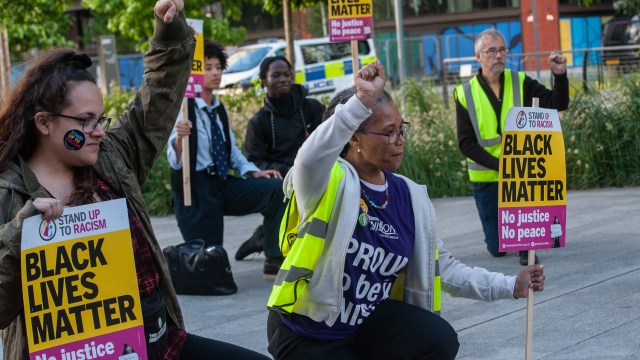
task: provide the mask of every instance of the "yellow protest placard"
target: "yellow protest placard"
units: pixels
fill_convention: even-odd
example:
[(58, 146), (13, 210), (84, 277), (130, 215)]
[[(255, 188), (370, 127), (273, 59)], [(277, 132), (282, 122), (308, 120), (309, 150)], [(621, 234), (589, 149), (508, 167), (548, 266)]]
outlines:
[(198, 98), (202, 97), (203, 86), (204, 82), (204, 49), (203, 26), (203, 20), (195, 19), (187, 19), (187, 24), (192, 27), (195, 33), (196, 43), (192, 65), (191, 73), (188, 82), (184, 97), (189, 98)]
[(359, 40), (363, 40), (372, 38), (373, 34), (372, 0), (329, 0), (328, 4), (329, 14), (329, 24), (330, 42), (336, 42)]
[(508, 114), (502, 139), (502, 151), (500, 157), (499, 182), (499, 218), (500, 252), (532, 250), (556, 247), (564, 247), (566, 235), (564, 230), (566, 222), (566, 168), (563, 136), (557, 111), (543, 108), (512, 108)]
[(146, 359), (145, 336), (126, 203), (123, 198), (89, 205), (67, 208), (58, 220), (43, 220), (40, 215), (26, 219), (23, 224), (22, 241), (22, 276), (23, 298), (30, 359), (45, 360), (104, 359), (119, 359), (125, 348), (133, 349), (140, 359)]

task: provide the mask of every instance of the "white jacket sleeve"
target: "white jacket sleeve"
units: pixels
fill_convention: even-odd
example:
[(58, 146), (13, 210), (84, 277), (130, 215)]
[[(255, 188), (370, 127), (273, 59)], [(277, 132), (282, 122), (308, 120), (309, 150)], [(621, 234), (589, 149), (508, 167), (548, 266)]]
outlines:
[(439, 259), (442, 289), (453, 296), (487, 301), (491, 301), (501, 299), (514, 299), (513, 294), (516, 278), (512, 276), (508, 276), (501, 273), (491, 272), (483, 268), (477, 267), (469, 267), (453, 257), (453, 255), (445, 248), (441, 239), (438, 239)]

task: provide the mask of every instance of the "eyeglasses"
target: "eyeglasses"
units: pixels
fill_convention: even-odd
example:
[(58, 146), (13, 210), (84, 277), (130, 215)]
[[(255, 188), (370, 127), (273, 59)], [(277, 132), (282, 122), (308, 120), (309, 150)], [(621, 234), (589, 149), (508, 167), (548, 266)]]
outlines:
[(94, 132), (98, 125), (106, 132), (111, 122), (111, 118), (105, 117), (101, 117), (97, 119), (85, 118), (78, 117), (61, 114), (55, 113), (50, 113), (51, 115), (56, 116), (72, 119), (83, 123), (83, 127), (82, 131), (86, 133), (90, 134)]
[(371, 134), (383, 136), (387, 136), (389, 144), (397, 144), (401, 136), (404, 140), (408, 136), (410, 128), (410, 122), (403, 122), (398, 131), (393, 131), (386, 133), (375, 132), (366, 130), (362, 130), (361, 133), (367, 134)]
[(494, 57), (499, 53), (503, 56), (507, 54), (509, 51), (509, 49), (505, 47), (501, 47), (499, 48), (489, 48), (489, 49), (485, 51), (481, 51), (481, 52), (486, 54), (489, 56)]

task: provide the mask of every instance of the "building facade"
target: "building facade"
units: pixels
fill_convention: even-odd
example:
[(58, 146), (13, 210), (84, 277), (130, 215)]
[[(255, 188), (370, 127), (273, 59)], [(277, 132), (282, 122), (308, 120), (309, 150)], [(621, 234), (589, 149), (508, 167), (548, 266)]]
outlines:
[[(443, 74), (443, 70), (450, 72), (458, 72), (460, 66), (471, 65), (475, 68), (474, 61), (449, 62), (444, 59), (455, 59), (474, 56), (473, 41), (476, 34), (489, 27), (495, 27), (503, 33), (510, 51), (508, 67), (518, 70), (544, 69), (546, 65), (546, 52), (554, 50), (566, 50), (570, 66), (580, 66), (587, 60), (583, 55), (575, 56), (568, 51), (579, 49), (601, 47), (602, 24), (613, 16), (613, 0), (599, 0), (588, 7), (579, 6), (577, 0), (403, 0), (403, 21), (406, 55), (405, 66), (409, 76), (417, 77), (424, 76), (437, 78)], [(394, 17), (394, 0), (374, 0), (374, 37), (378, 56), (385, 65), (392, 79), (398, 73), (396, 32)], [(303, 38), (323, 35), (310, 30), (310, 23), (317, 25), (321, 10), (317, 7), (295, 13), (294, 18), (295, 38)], [(262, 27), (254, 32), (251, 24), (244, 18), (240, 23), (249, 29), (248, 42), (254, 42), (263, 36), (285, 37), (281, 23), (271, 28)]]

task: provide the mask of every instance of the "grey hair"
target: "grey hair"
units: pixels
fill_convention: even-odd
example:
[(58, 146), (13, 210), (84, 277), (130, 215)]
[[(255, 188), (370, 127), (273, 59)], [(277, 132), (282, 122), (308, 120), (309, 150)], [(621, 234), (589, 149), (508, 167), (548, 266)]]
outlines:
[(504, 36), (495, 28), (489, 28), (479, 33), (476, 37), (474, 43), (474, 50), (476, 54), (482, 52), (485, 38), (500, 38), (506, 43)]
[[(351, 97), (355, 96), (357, 92), (356, 88), (353, 86), (339, 92), (331, 101), (327, 107), (323, 116), (323, 122), (325, 121), (334, 115), (337, 105), (346, 103)], [(373, 121), (375, 110), (380, 104), (387, 103), (393, 103), (393, 100), (387, 91), (383, 90), (375, 102), (371, 107), (373, 114), (363, 121), (355, 132), (361, 132)], [(340, 155), (340, 156), (344, 157), (349, 146), (347, 142), (344, 147)]]

